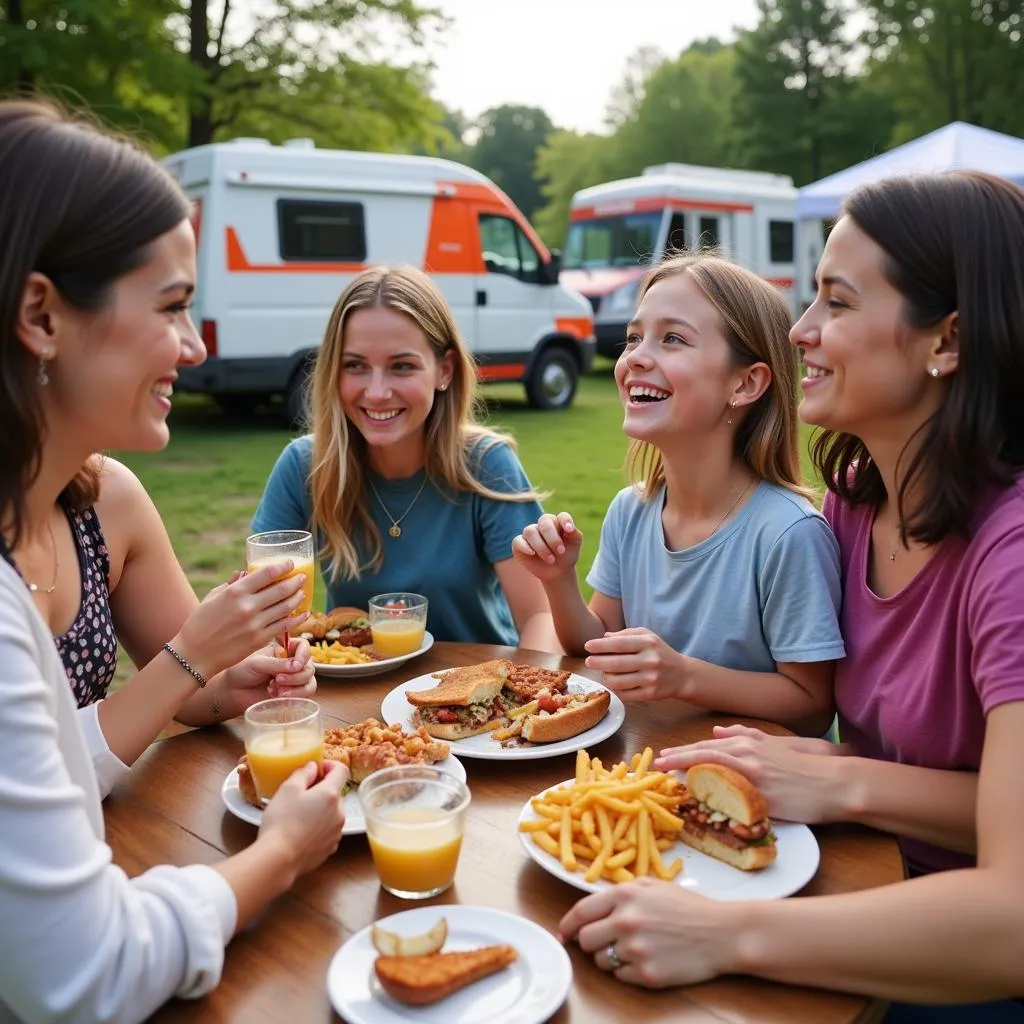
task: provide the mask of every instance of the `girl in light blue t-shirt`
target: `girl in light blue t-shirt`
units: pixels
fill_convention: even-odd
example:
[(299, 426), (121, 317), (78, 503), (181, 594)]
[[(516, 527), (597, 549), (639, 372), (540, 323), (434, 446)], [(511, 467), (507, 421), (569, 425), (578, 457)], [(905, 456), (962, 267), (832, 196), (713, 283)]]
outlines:
[(838, 544), (800, 483), (797, 417), (797, 357), (788, 340), (791, 314), (780, 292), (753, 273), (710, 255), (670, 257), (647, 276), (614, 374), (625, 412), (624, 431), (631, 439), (628, 463), (632, 485), (614, 497), (602, 527), (599, 551), (587, 579), (595, 590), (588, 606), (582, 597), (575, 570), (583, 538), (569, 514), (544, 515), (513, 541), (515, 557), (544, 584), (560, 642), (568, 653), (583, 657), (625, 701), (677, 698), (702, 707), (780, 722), (805, 733), (821, 734), (832, 720), (832, 666), (845, 653), (838, 623), (840, 584)]

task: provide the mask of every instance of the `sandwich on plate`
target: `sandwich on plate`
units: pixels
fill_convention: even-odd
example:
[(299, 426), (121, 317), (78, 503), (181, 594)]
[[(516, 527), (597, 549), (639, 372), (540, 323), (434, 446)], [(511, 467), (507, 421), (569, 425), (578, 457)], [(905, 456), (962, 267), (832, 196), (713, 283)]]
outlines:
[(748, 871), (762, 869), (775, 861), (777, 855), (776, 838), (772, 831), (766, 802), (760, 791), (744, 776), (728, 768), (714, 764), (699, 764), (691, 767), (686, 771), (685, 784), (690, 797), (676, 812), (685, 822), (679, 838), (689, 846), (742, 870)]
[(454, 669), (443, 674), (437, 686), (426, 690), (406, 692), (406, 698), (416, 709), (413, 715), (413, 726), (422, 726), (431, 736), (446, 740), (458, 740), (501, 728), (512, 703), (502, 692), (511, 667), (509, 661), (498, 659), (478, 664)]

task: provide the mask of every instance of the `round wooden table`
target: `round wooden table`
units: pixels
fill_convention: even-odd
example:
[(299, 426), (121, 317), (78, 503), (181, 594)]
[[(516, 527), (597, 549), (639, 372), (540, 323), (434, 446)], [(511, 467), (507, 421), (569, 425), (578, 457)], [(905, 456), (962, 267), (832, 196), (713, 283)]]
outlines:
[[(380, 889), (364, 835), (345, 837), (337, 855), (298, 883), (230, 944), (221, 985), (199, 1002), (171, 1001), (152, 1020), (226, 1023), (337, 1021), (326, 994), (326, 969), (338, 946), (370, 922), (412, 906)], [(154, 743), (105, 803), (107, 834), (117, 863), (133, 876), (156, 864), (212, 863), (251, 844), (256, 829), (228, 814), (219, 796), (222, 783), (242, 752), (241, 724), (237, 720), (221, 727), (193, 731)], [(455, 885), (434, 903), (481, 904), (520, 914), (551, 930), (582, 893), (545, 872), (524, 854), (517, 834), (516, 817), (530, 795), (573, 775), (573, 755), (519, 762), (464, 760), (473, 797)], [(885, 1004), (864, 998), (732, 977), (700, 985), (653, 992), (619, 983), (573, 945), (570, 949), (575, 979), (568, 999), (552, 1020), (564, 1024), (600, 1024), (625, 1021), (787, 1024), (849, 1024), (880, 1019)], [(425, 673), (500, 657), (593, 675), (578, 660), (490, 645), (438, 643), (426, 654), (389, 673), (361, 680), (321, 679), (318, 694), (327, 726), (378, 717), (381, 699), (395, 684)], [(857, 827), (816, 828), (821, 854), (820, 870), (800, 895), (848, 892), (895, 882), (903, 877), (902, 858), (892, 837)], [(702, 739), (724, 719), (673, 701), (631, 706), (621, 731), (592, 749), (608, 765), (650, 745), (656, 748)]]

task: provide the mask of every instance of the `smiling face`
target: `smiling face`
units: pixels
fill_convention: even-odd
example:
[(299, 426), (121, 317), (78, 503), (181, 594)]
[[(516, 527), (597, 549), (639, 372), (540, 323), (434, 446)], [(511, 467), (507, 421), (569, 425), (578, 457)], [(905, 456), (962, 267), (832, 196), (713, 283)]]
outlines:
[(452, 376), (453, 355), (449, 351), (443, 359), (438, 360), (435, 347), (411, 317), (386, 307), (378, 306), (353, 310), (345, 319), (339, 393), (345, 415), (360, 433), (370, 448), (422, 449), (427, 419), (433, 407), (436, 391), (448, 385)]
[(818, 295), (791, 331), (791, 341), (800, 351), (805, 368), (801, 385), (804, 397), (799, 409), (800, 418), (807, 423), (859, 436), (907, 435), (934, 410), (934, 388), (929, 387), (929, 364), (936, 342), (935, 331), (914, 331), (905, 322), (903, 297), (883, 275), (885, 252), (848, 216), (843, 217), (830, 234), (818, 270)]
[(145, 264), (115, 281), (109, 303), (97, 312), (75, 310), (55, 296), (52, 309), (54, 359), (50, 366), (50, 383), (44, 392), (44, 407), (54, 444), (65, 434), (90, 452), (108, 449), (149, 451), (162, 449), (170, 439), (166, 421), (179, 365), (197, 365), (205, 359), (205, 349), (190, 320), (187, 307), (196, 280), (194, 232), (187, 219), (148, 245)]
[(707, 435), (725, 420), (731, 395), (742, 375), (734, 363), (720, 314), (689, 273), (684, 272), (663, 278), (648, 288), (627, 331), (627, 344), (615, 367), (615, 378), (625, 411), (623, 430), (629, 437), (661, 446), (673, 437)]

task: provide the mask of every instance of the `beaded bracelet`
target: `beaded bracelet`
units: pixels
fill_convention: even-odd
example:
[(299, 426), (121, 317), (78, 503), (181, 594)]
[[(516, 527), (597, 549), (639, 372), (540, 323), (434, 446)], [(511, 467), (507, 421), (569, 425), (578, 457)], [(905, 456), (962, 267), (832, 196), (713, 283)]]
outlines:
[(200, 688), (204, 688), (207, 684), (206, 678), (185, 659), (168, 643), (164, 643), (163, 648), (188, 672), (192, 675), (197, 682)]

